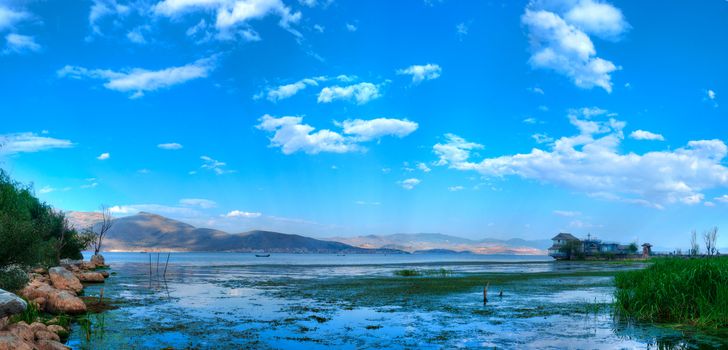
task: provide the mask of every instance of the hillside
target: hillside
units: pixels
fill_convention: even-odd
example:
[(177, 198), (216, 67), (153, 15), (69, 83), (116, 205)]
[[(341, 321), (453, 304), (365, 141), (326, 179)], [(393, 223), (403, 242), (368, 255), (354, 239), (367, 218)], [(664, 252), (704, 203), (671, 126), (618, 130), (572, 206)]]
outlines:
[(421, 233), (407, 234), (399, 233), (390, 235), (371, 235), (351, 237), (333, 237), (327, 239), (348, 244), (353, 246), (372, 249), (381, 248), (396, 249), (411, 252), (441, 251), (468, 252), (479, 254), (509, 254), (532, 255), (544, 255), (551, 242), (547, 240), (535, 240), (531, 241), (516, 238), (507, 240), (488, 239), (475, 240), (459, 237), (436, 233)]

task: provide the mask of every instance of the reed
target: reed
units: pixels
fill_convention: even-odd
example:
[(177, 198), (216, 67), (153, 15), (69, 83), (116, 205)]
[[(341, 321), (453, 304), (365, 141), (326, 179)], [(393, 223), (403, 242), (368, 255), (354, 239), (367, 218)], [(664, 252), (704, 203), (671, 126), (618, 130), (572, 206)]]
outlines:
[(617, 315), (642, 321), (662, 323), (675, 323), (703, 328), (715, 328), (728, 327), (728, 257), (687, 259), (673, 258), (655, 259), (653, 264), (646, 269), (619, 273), (615, 277), (615, 309)]

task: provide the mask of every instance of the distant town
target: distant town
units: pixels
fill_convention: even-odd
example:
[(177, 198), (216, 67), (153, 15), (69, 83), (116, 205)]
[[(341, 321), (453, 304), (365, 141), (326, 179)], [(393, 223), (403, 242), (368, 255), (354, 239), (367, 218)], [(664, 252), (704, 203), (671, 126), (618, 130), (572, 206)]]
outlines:
[(580, 239), (569, 233), (560, 233), (552, 238), (553, 244), (548, 250), (548, 255), (558, 260), (605, 260), (635, 258), (648, 258), (652, 253), (651, 249), (652, 245), (648, 243), (642, 244), (642, 251), (640, 254), (637, 243), (631, 243), (626, 245), (614, 242), (607, 242), (594, 238), (589, 234), (586, 239)]

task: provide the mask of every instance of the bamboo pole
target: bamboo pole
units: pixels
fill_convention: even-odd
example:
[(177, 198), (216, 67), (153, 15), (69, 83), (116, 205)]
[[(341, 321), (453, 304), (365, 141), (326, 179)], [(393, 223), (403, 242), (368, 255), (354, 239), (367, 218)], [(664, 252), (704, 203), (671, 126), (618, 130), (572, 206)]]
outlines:
[(170, 252), (168, 252), (167, 258), (165, 264), (163, 275), (163, 278), (166, 282), (166, 273), (170, 256)]

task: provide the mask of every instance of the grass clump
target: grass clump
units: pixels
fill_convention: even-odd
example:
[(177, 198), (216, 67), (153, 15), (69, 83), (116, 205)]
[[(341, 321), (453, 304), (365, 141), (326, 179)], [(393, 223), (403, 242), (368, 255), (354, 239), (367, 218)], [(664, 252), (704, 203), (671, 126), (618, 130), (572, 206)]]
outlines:
[(675, 258), (655, 259), (653, 264), (646, 269), (619, 273), (615, 277), (615, 309), (619, 315), (643, 321), (666, 323), (675, 323), (705, 328), (717, 328), (728, 327), (728, 256), (705, 259), (681, 259)]
[(425, 270), (407, 269), (398, 270), (394, 271), (394, 275), (404, 277), (426, 276), (447, 277), (451, 275), (453, 271), (443, 268), (438, 269), (429, 269)]
[(403, 270), (398, 270), (394, 271), (394, 274), (397, 276), (408, 277), (419, 276), (421, 275), (420, 271), (412, 269), (401, 269)]

